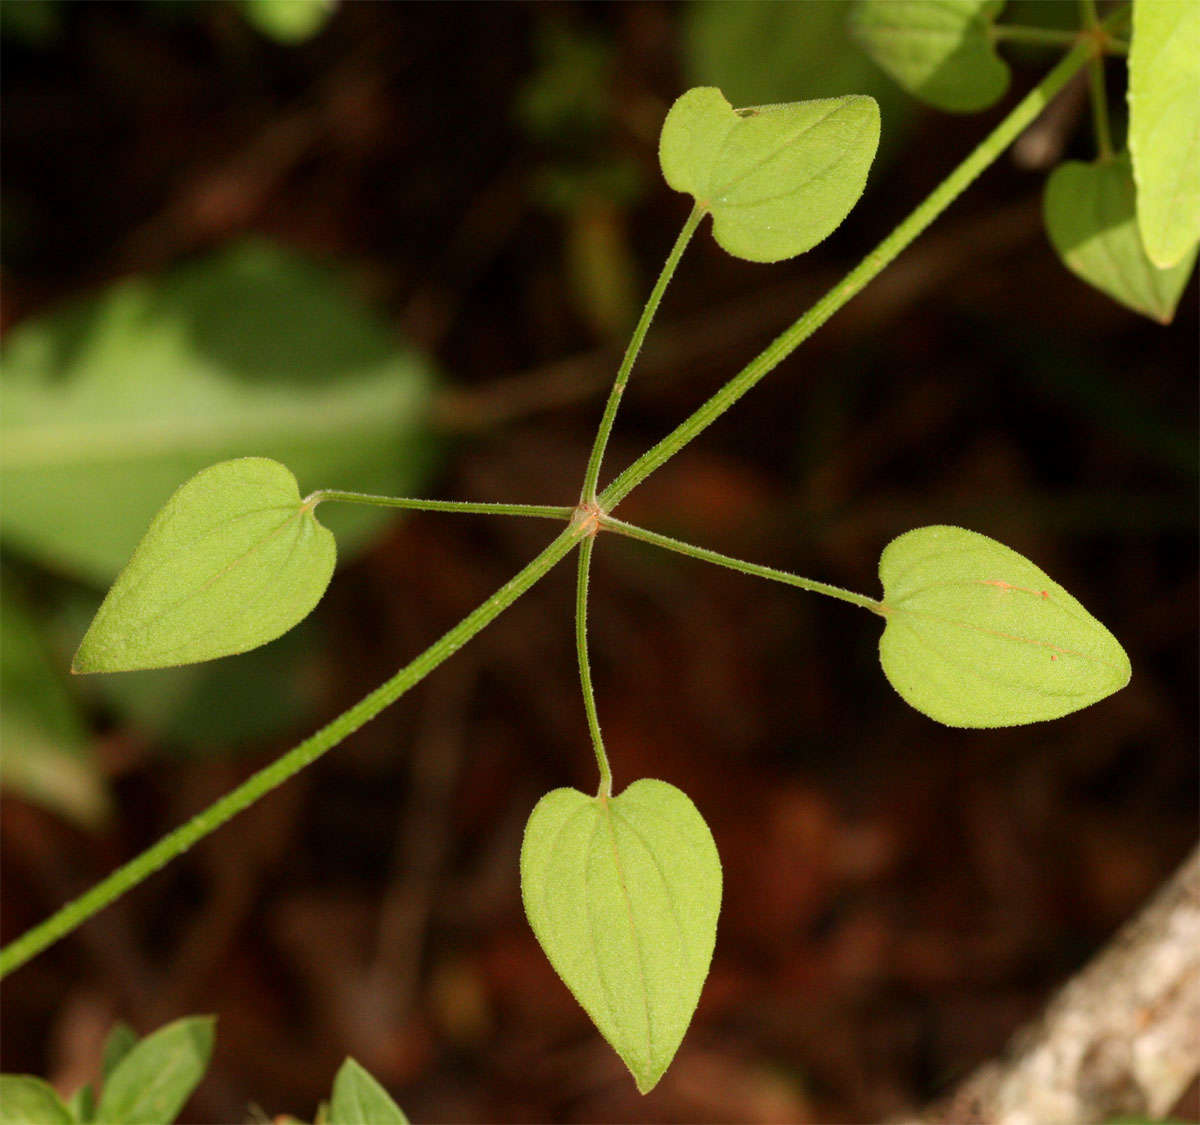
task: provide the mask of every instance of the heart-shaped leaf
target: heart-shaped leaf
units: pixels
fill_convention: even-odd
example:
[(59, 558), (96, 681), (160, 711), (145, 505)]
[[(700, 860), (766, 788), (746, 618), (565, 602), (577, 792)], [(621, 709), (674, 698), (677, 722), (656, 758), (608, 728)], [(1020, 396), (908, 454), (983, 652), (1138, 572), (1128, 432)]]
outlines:
[(540, 799), (526, 826), (521, 856), (522, 893), (528, 921), (555, 970), (629, 1069), (643, 1094), (654, 1087), (672, 1060), (694, 1013), (712, 956), (721, 895), (721, 866), (710, 831), (690, 799), (677, 788), (658, 780), (641, 779), (614, 798), (590, 797), (574, 789), (556, 789)]
[(911, 94), (938, 108), (953, 112), (971, 112), (986, 108), (1001, 97), (1009, 85), (1009, 67), (995, 52), (991, 32), (992, 24), (1005, 0), (859, 0), (850, 13), (851, 33), (873, 60)]
[(879, 570), (884, 590), (882, 609), (887, 623), (880, 641), (880, 658), (886, 676), (906, 702), (939, 722), (956, 727), (998, 727), (1048, 720), (1081, 709), (1124, 687), (1131, 675), (1129, 659), (1113, 635), (1058, 584), (1022, 555), (981, 534), (948, 525), (913, 529), (890, 542), (881, 555)]
[(328, 1125), (408, 1125), (408, 1119), (380, 1083), (356, 1060), (347, 1058), (335, 1076), (328, 1114)]
[(304, 618), (323, 596), (335, 566), (336, 548), (332, 534), (317, 522), (311, 506), (302, 503), (295, 477), (285, 466), (264, 458), (242, 458), (211, 465), (181, 486), (157, 515), (128, 564), (106, 596), (75, 656), (72, 670), (78, 673), (123, 671), (191, 663), (245, 651), (278, 637)]
[(1190, 275), (1197, 253), (1196, 245), (1174, 266), (1161, 270), (1148, 258), (1135, 222), (1135, 190), (1128, 157), (1124, 156), (1091, 164), (1069, 161), (1058, 166), (1048, 179), (1044, 199), (1044, 221), (1051, 240), (1063, 263), (1082, 279), (1133, 310), (1165, 324), (1170, 321)]
[(182, 1018), (166, 1025), (139, 1042), (126, 1053), (105, 1080), (95, 1118), (100, 1123), (119, 1122), (123, 1125), (159, 1125), (174, 1121), (207, 1069), (213, 1048), (215, 1018), (210, 1016)]
[(1133, 31), (1128, 64), (1129, 142), (1137, 191), (1137, 221), (1149, 259), (1162, 268), (1173, 266), (1193, 254), (1200, 237), (1200, 4), (1175, 0), (1136, 0), (1133, 6)]
[(729, 254), (752, 261), (774, 262), (800, 254), (820, 242), (840, 224), (860, 197), (879, 142), (879, 105), (870, 96), (852, 96), (734, 110), (716, 87), (701, 87), (690, 90), (675, 101), (664, 122), (660, 139), (660, 164), (667, 183), (675, 190), (691, 194), (713, 218), (713, 237)]

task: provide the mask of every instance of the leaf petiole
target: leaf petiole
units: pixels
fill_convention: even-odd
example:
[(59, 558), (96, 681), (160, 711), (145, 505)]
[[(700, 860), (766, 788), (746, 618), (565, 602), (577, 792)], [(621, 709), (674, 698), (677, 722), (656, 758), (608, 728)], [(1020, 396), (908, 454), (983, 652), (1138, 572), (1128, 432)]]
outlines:
[(623, 357), (607, 401), (590, 454), (581, 491), (580, 504), (595, 502), (595, 492), (603, 458), (618, 408), (632, 368), (662, 297), (691, 238), (707, 211), (696, 203), (679, 235), (647, 300)]
[(1078, 41), (1080, 33), (1076, 31), (1010, 24), (997, 24), (992, 26), (990, 34), (994, 42), (1004, 41), (1028, 44), (1061, 47), (1071, 47)]
[(612, 797), (612, 775), (600, 729), (591, 676), (587, 640), (587, 608), (590, 565), (595, 536), (586, 536), (581, 541), (578, 562), (576, 602), (576, 642), (579, 672), (587, 722), (600, 775), (600, 780), (597, 796), (603, 798)]
[(477, 514), (524, 516), (565, 520), (569, 520), (576, 509), (572, 507), (484, 502), (447, 501), (415, 498), (391, 497), (345, 491), (323, 489), (312, 492), (304, 499), (303, 504), (306, 508), (314, 508), (321, 502), (330, 501), (425, 511), (434, 511)]
[(820, 582), (774, 568), (741, 560), (618, 520), (610, 516), (603, 516), (600, 522), (603, 529), (675, 552), (749, 575), (783, 583), (811, 592), (821, 594), (882, 614), (884, 610), (880, 602), (865, 595), (858, 594), (830, 584)]

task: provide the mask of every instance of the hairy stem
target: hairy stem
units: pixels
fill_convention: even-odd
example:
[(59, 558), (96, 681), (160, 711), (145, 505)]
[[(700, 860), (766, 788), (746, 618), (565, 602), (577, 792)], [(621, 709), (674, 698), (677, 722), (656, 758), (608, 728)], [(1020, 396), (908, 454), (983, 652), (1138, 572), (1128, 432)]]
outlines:
[(304, 505), (314, 508), (320, 503), (328, 501), (342, 502), (425, 511), (453, 512), (457, 513), (524, 516), (569, 520), (574, 510), (570, 507), (503, 503), (449, 501), (381, 496), (354, 492), (322, 489), (313, 492), (303, 501)]
[(779, 582), (811, 592), (825, 595), (882, 614), (881, 603), (875, 599), (829, 584), (820, 582), (774, 568), (744, 561), (609, 517), (603, 517), (600, 524), (604, 529), (681, 554), (746, 574)]
[(597, 433), (589, 456), (580, 498), (580, 504), (594, 503), (596, 488), (603, 458), (619, 405), (633, 366), (666, 287), (673, 275), (685, 249), (701, 220), (707, 212), (697, 204), (693, 208), (670, 253), (645, 305), (623, 357), (607, 401)]
[(601, 733), (591, 677), (587, 638), (587, 607), (591, 557), (594, 543), (594, 536), (587, 536), (582, 540), (578, 558), (576, 605), (576, 643), (579, 671), (586, 716), (600, 777), (597, 796), (606, 798), (612, 796), (612, 775)]
[(390, 679), (324, 727), (187, 822), (0, 951), (0, 977), (7, 975), (76, 927), (346, 738), (419, 682), (522, 595), (575, 547), (579, 539), (573, 529), (567, 527), (536, 557), (489, 598)]

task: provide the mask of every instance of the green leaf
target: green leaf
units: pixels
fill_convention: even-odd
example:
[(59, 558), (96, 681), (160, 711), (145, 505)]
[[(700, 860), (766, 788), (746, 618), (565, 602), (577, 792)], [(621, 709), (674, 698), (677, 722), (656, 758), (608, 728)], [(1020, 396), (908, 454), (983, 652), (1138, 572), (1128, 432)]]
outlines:
[(1135, 222), (1135, 189), (1127, 155), (1093, 164), (1066, 162), (1058, 166), (1048, 179), (1044, 200), (1044, 220), (1052, 243), (1066, 266), (1075, 274), (1129, 308), (1164, 324), (1170, 321), (1189, 278), (1198, 251), (1195, 245), (1176, 266), (1159, 270), (1147, 256)]
[(103, 1051), (101, 1075), (106, 1081), (120, 1063), (138, 1043), (138, 1036), (131, 1026), (119, 1020), (111, 1029), (105, 1041)]
[(683, 11), (683, 29), (686, 73), (689, 86), (718, 86), (733, 104), (750, 105), (836, 97), (850, 91), (875, 97), (886, 125), (874, 166), (878, 170), (881, 160), (901, 153), (917, 111), (917, 104), (884, 75), (848, 37), (846, 0), (807, 0), (803, 3), (731, 3), (727, 0), (692, 0)]
[(68, 1109), (75, 1121), (83, 1123), (90, 1123), (94, 1120), (95, 1102), (95, 1094), (91, 1083), (87, 1083), (79, 1087), (67, 1102)]
[(90, 755), (83, 721), (47, 650), (41, 632), (16, 588), (6, 581), (3, 590), (3, 612), (0, 616), (0, 746), (0, 781), (6, 789), (61, 814), (88, 830), (102, 825), (111, 811), (106, 783), (94, 758)]
[(632, 1073), (642, 1094), (654, 1087), (674, 1057), (696, 1007), (711, 962), (721, 895), (721, 866), (710, 831), (688, 796), (663, 781), (642, 779), (614, 798), (589, 797), (574, 789), (556, 789), (540, 799), (526, 826), (521, 856), (522, 893), (527, 917), (552, 966)]
[(54, 1089), (42, 1079), (30, 1075), (0, 1075), (0, 1125), (75, 1125), (75, 1119)]
[(1000, 727), (1053, 719), (1088, 706), (1124, 687), (1131, 675), (1129, 659), (1112, 634), (1038, 567), (1011, 549), (983, 535), (957, 527), (935, 526), (914, 529), (893, 540), (882, 553), (879, 569), (884, 590), (883, 611), (887, 623), (880, 641), (880, 659), (887, 678), (907, 703), (937, 721), (956, 727)]
[(662, 127), (659, 156), (664, 178), (673, 189), (693, 195), (698, 205), (712, 214), (714, 239), (730, 254), (753, 261), (774, 262), (800, 254), (824, 239), (840, 224), (860, 197), (879, 142), (879, 109), (872, 97), (853, 96), (734, 110), (717, 88), (701, 87), (690, 90), (675, 101)]
[(174, 1120), (203, 1076), (212, 1054), (215, 1017), (204, 1016), (180, 1019), (167, 1025), (138, 1042), (122, 1059), (105, 1081), (95, 1120), (102, 1125), (165, 1125)]
[[(123, 566), (151, 519), (182, 481), (214, 462), (245, 456), (266, 456), (288, 465), (306, 485), (397, 495), (414, 494), (432, 464), (435, 445), (428, 423), (433, 377), (429, 364), (349, 294), (335, 274), (268, 243), (253, 241), (234, 246), (160, 276), (135, 278), (12, 330), (5, 339), (3, 409), (0, 413), (0, 525), (6, 544), (60, 571), (106, 588)], [(364, 505), (340, 505), (326, 517), (344, 557), (395, 516)]]
[(876, 63), (910, 93), (933, 106), (951, 112), (970, 112), (983, 109), (997, 101), (1009, 86), (1009, 66), (996, 54), (991, 35), (993, 22), (1005, 0), (858, 0), (850, 14), (851, 34)]
[(285, 44), (299, 43), (317, 34), (324, 26), (334, 11), (336, 0), (242, 0), (242, 11), (247, 21), (263, 34)]
[(329, 1125), (408, 1125), (408, 1119), (379, 1082), (355, 1060), (348, 1057), (335, 1076), (328, 1116)]
[(1200, 4), (1175, 0), (1136, 0), (1133, 6), (1133, 31), (1128, 64), (1129, 142), (1136, 185), (1138, 225), (1149, 259), (1161, 268), (1173, 266), (1194, 252), (1200, 237)]
[(155, 518), (124, 571), (107, 594), (71, 665), (75, 673), (123, 671), (191, 663), (246, 651), (281, 635), (310, 613), (324, 593), (334, 570), (336, 551), (333, 535), (316, 521), (311, 504), (302, 503), (295, 477), (282, 465), (264, 458), (242, 458), (209, 467), (181, 486)]

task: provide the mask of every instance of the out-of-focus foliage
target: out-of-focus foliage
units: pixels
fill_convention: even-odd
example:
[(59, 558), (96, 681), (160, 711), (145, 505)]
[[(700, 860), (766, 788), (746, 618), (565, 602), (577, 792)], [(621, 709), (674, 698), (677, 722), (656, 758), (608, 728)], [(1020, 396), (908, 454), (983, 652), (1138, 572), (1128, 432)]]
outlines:
[(309, 39), (322, 30), (336, 8), (336, 0), (242, 0), (241, 8), (246, 20), (260, 32), (282, 43), (297, 43)]
[(85, 827), (96, 827), (109, 813), (108, 797), (102, 776), (87, 753), (87, 738), (79, 712), (59, 673), (34, 620), (14, 584), (5, 581), (2, 593), (3, 611), (0, 615), (0, 741), (4, 748), (0, 761), (0, 779), (8, 790), (59, 813)]
[[(417, 351), (400, 343), (325, 270), (289, 251), (258, 241), (233, 246), (160, 278), (142, 277), (118, 283), (100, 294), (17, 328), (6, 347), (0, 474), (6, 499), (0, 528), (9, 544), (49, 567), (105, 585), (125, 563), (157, 510), (183, 481), (214, 461), (241, 456), (269, 456), (290, 466), (306, 491), (321, 486), (400, 494), (412, 491), (425, 477), (435, 449), (426, 418), (434, 374)], [(390, 517), (377, 509), (345, 506), (328, 519), (344, 550), (360, 543)]]
[(1072, 161), (1059, 165), (1048, 179), (1044, 200), (1044, 219), (1049, 236), (1062, 261), (1076, 275), (1133, 310), (1165, 324), (1172, 319), (1196, 260), (1197, 248), (1194, 244), (1181, 261), (1169, 268), (1158, 268), (1147, 256), (1135, 220), (1135, 190), (1128, 155), (1092, 164)]
[(852, 34), (874, 61), (911, 94), (938, 108), (952, 112), (970, 112), (983, 109), (1000, 98), (1008, 87), (1010, 69), (997, 53), (989, 30), (1005, 0), (962, 0), (949, 4), (936, 0), (857, 0), (850, 17)]

